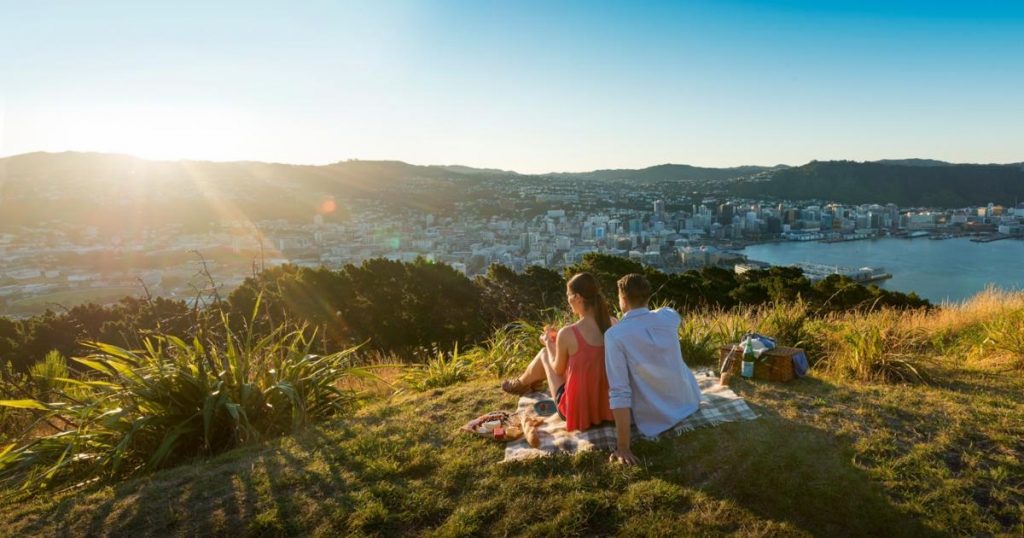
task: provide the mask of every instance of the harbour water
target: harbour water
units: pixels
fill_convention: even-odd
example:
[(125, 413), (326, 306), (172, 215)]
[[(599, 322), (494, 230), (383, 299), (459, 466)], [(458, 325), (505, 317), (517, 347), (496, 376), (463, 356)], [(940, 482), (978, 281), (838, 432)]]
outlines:
[(1012, 240), (978, 243), (962, 238), (944, 240), (884, 238), (880, 239), (833, 243), (809, 242), (787, 242), (749, 246), (742, 252), (751, 260), (763, 261), (775, 265), (788, 265), (804, 262), (858, 268), (867, 266), (884, 268), (893, 278), (876, 283), (886, 289), (915, 293), (936, 303), (947, 301), (961, 301), (992, 285), (1007, 289), (1024, 289), (1024, 241)]

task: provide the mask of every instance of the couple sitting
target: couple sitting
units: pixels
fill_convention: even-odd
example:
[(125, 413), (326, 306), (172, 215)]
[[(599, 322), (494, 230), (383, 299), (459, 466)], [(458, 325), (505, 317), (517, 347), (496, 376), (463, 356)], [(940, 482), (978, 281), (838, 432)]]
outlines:
[(502, 387), (506, 392), (520, 395), (530, 391), (534, 385), (546, 381), (569, 431), (584, 430), (600, 423), (615, 421), (618, 445), (611, 459), (627, 464), (637, 463), (630, 447), (630, 431), (633, 423), (644, 436), (657, 436), (699, 409), (700, 391), (695, 378), (683, 360), (678, 338), (679, 316), (672, 308), (647, 309), (652, 290), (648, 282), (641, 274), (628, 274), (617, 282), (620, 309), (626, 314), (619, 320), (614, 319), (594, 277), (588, 273), (579, 273), (567, 283), (567, 300), (578, 321), (557, 331), (546, 329), (540, 340), (545, 345), (518, 379), (506, 381)]

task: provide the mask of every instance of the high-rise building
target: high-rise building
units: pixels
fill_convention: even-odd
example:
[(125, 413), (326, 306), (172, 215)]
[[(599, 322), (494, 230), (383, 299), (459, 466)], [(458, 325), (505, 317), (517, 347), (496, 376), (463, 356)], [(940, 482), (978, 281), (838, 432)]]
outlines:
[(724, 203), (719, 206), (719, 222), (724, 226), (732, 224), (733, 220), (734, 213), (734, 209), (732, 205), (728, 203)]
[(660, 199), (653, 202), (653, 209), (654, 215), (657, 220), (664, 220), (665, 205), (664, 201)]

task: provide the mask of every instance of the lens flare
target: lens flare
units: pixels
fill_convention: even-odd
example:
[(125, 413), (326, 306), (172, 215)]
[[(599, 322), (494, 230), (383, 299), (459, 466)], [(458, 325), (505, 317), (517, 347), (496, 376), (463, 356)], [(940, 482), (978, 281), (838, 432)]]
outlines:
[(324, 215), (332, 213), (337, 209), (337, 204), (333, 198), (326, 198), (321, 202), (318, 210), (320, 214)]

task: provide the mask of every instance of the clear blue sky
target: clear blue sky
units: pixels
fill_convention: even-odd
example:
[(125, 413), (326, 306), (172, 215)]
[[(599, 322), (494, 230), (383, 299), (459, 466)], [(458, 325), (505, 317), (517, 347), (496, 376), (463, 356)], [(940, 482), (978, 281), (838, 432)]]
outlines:
[(1024, 2), (828, 2), (824, 1), (602, 2), (172, 2), (24, 1), (0, 1), (0, 156), (39, 150), (115, 151), (150, 157), (323, 163), (355, 158), (497, 167), (530, 172), (642, 166), (671, 162), (710, 166), (807, 162), (812, 159), (925, 157), (967, 162), (1024, 162)]

